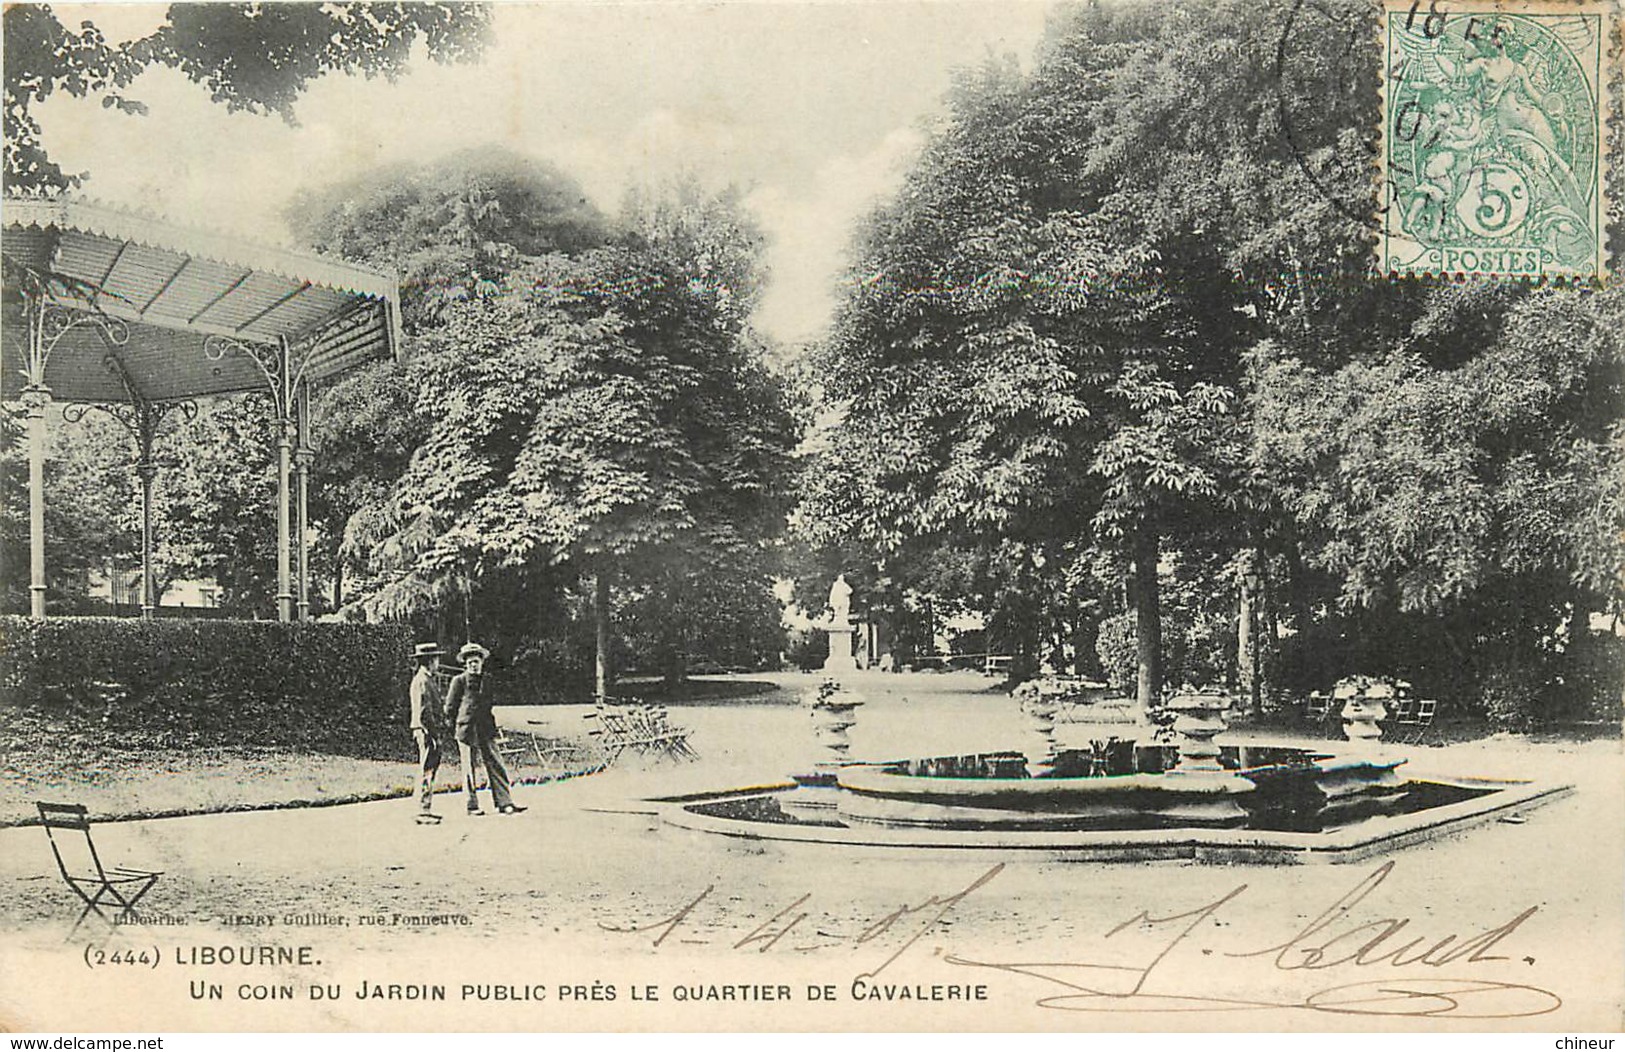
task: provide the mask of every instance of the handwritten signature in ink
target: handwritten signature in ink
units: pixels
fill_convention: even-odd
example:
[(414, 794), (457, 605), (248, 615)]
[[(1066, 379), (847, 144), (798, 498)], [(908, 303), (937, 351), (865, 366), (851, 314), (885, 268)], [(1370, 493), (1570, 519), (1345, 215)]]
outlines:
[(1395, 863), (1383, 864), (1286, 940), (1257, 949), (1223, 953), (1225, 959), (1263, 958), (1278, 972), (1323, 972), (1330, 969), (1386, 966), (1390, 971), (1382, 978), (1323, 987), (1301, 998), (1271, 999), (1214, 996), (1165, 990), (1152, 980), (1160, 965), (1204, 923), (1213, 919), (1248, 890), (1246, 883), (1197, 908), (1157, 917), (1144, 909), (1106, 932), (1105, 940), (1131, 931), (1154, 940), (1149, 958), (1135, 965), (1081, 961), (995, 962), (952, 953), (943, 959), (949, 964), (1041, 979), (1070, 991), (1039, 998), (1039, 1006), (1072, 1011), (1165, 1013), (1190, 1011), (1292, 1009), (1353, 1015), (1492, 1019), (1537, 1016), (1557, 1010), (1563, 1002), (1557, 994), (1534, 986), (1438, 973), (1395, 972), (1391, 969), (1438, 969), (1511, 959), (1491, 952), (1538, 911), (1533, 906), (1468, 938), (1452, 933), (1435, 938), (1416, 934), (1409, 916), (1392, 916), (1356, 924), (1350, 914), (1389, 878)]

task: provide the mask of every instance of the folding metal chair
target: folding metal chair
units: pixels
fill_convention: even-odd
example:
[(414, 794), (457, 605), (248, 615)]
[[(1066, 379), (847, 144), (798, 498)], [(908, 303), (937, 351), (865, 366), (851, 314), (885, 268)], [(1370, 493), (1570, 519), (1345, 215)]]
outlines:
[(1340, 720), (1341, 712), (1341, 704), (1331, 692), (1316, 691), (1309, 694), (1303, 706), (1303, 719), (1315, 727), (1318, 733), (1327, 734), (1331, 733), (1333, 723)]
[[(550, 736), (538, 730), (528, 732), (536, 764), (550, 777), (574, 775), (597, 769), (600, 765), (593, 762), (596, 758), (593, 751), (576, 742)], [(528, 724), (537, 727), (549, 727), (547, 720), (527, 720)]]
[(648, 731), (651, 749), (658, 748), (661, 754), (674, 760), (691, 760), (698, 759), (698, 755), (688, 743), (689, 731), (671, 725), (665, 708), (648, 707), (644, 709), (648, 723)]
[(604, 766), (612, 766), (623, 752), (630, 749), (641, 755), (663, 756), (675, 760), (696, 759), (697, 755), (687, 741), (689, 731), (669, 725), (665, 709), (641, 704), (619, 705), (600, 703), (584, 717), (597, 722), (589, 734), (603, 759)]
[[(38, 802), (37, 807), (62, 877), (86, 905), (68, 935), (69, 940), (92, 912), (116, 930), (118, 920), (134, 919), (137, 902), (157, 883), (161, 871), (142, 870), (118, 866), (104, 867), (94, 844), (86, 808), (82, 805)], [(79, 851), (77, 836), (59, 834), (83, 833), (84, 849)], [(112, 918), (103, 910), (107, 907), (117, 907), (118, 913)], [(64, 853), (73, 858), (72, 867)]]
[(634, 736), (627, 724), (624, 712), (609, 704), (598, 703), (592, 711), (584, 714), (584, 718), (595, 721), (595, 725), (588, 732), (601, 756), (605, 767), (613, 765), (623, 751), (631, 746)]
[(531, 757), (531, 743), (529, 735), (511, 734), (499, 727), (493, 745), (498, 754), (512, 773)]
[(1437, 699), (1422, 698), (1416, 700), (1413, 708), (1409, 714), (1409, 719), (1400, 719), (1398, 728), (1401, 733), (1401, 741), (1405, 744), (1417, 745), (1423, 743), (1429, 732), (1436, 716)]
[(1417, 699), (1407, 696), (1393, 699), (1382, 722), (1386, 738), (1391, 741), (1397, 740), (1403, 741), (1416, 721)]

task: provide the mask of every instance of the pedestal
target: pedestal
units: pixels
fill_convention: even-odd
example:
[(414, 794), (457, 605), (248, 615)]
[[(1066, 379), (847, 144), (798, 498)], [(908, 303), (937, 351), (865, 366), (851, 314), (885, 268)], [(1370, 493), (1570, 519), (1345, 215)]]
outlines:
[(1383, 730), (1378, 722), (1386, 717), (1388, 703), (1397, 696), (1397, 687), (1389, 681), (1364, 675), (1356, 675), (1339, 680), (1333, 690), (1333, 700), (1341, 703), (1340, 714), (1345, 736), (1350, 744), (1340, 753), (1364, 757), (1371, 757), (1382, 753), (1381, 739)]
[(1220, 748), (1214, 739), (1228, 728), (1225, 714), (1231, 699), (1226, 695), (1193, 693), (1177, 695), (1164, 703), (1163, 708), (1176, 714), (1173, 728), (1177, 736), (1178, 762), (1167, 774), (1170, 785), (1178, 784), (1181, 788), (1220, 792), (1246, 792), (1254, 789), (1251, 782), (1225, 770), (1220, 761)]
[(1036, 749), (1027, 755), (1027, 768), (1029, 777), (1036, 777), (1053, 771), (1057, 749), (1056, 734), (1056, 721), (1058, 713), (1058, 703), (1052, 698), (1040, 696), (1023, 705), (1031, 727), (1037, 733), (1038, 743)]
[(855, 725), (855, 708), (863, 702), (856, 700), (850, 702), (824, 705), (814, 709), (813, 718), (816, 739), (826, 753), (825, 760), (837, 763), (845, 761), (850, 750), (849, 730)]
[(856, 722), (856, 710), (866, 701), (863, 697), (832, 682), (827, 682), (803, 697), (803, 702), (809, 707), (815, 738), (823, 754), (820, 763), (838, 765), (847, 761), (850, 748), (849, 732)]
[(1228, 727), (1223, 713), (1229, 705), (1229, 698), (1217, 695), (1189, 694), (1170, 698), (1163, 708), (1175, 713), (1174, 731), (1178, 736), (1179, 761), (1172, 771), (1187, 773), (1194, 772), (1207, 773), (1220, 772), (1224, 770), (1219, 761), (1220, 750), (1213, 740)]
[(848, 672), (858, 670), (853, 651), (853, 626), (848, 621), (837, 621), (824, 626), (829, 642), (829, 653), (822, 667), (825, 672)]

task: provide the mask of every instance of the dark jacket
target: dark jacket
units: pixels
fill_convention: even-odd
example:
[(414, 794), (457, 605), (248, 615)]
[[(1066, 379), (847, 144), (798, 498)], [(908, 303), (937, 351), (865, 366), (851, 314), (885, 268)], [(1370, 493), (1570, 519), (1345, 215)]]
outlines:
[(442, 729), (441, 718), (444, 705), (440, 684), (427, 666), (420, 666), (416, 671), (411, 682), (409, 691), (410, 709), (410, 729), (426, 731), (432, 736), (438, 736)]
[(496, 736), (496, 725), (489, 700), (483, 689), (483, 677), (464, 672), (453, 678), (446, 696), (446, 722), (453, 727), (453, 736), (457, 741), (472, 745), (484, 741), (493, 741)]

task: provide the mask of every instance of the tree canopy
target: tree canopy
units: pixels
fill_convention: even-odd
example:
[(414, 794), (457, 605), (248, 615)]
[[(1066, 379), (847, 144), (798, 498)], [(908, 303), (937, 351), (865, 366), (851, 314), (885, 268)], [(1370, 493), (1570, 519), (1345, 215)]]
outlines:
[(496, 290), (519, 261), (555, 254), (571, 255), (606, 241), (608, 221), (588, 202), (581, 186), (552, 168), (504, 150), (485, 148), (458, 152), (428, 164), (391, 166), (328, 187), (301, 193), (283, 210), (284, 217), (300, 241), (315, 249), (395, 271), (402, 281), (404, 326), (410, 333), (439, 323), (451, 306)]
[(63, 25), (48, 4), (12, 4), (4, 12), (4, 182), (7, 189), (62, 189), (79, 185), (88, 174), (65, 172), (44, 150), (35, 107), (55, 93), (100, 98), (103, 106), (136, 115), (147, 113), (147, 105), (125, 94), (144, 70), (157, 65), (175, 69), (210, 92), (211, 98), (233, 110), (277, 115), (293, 123), (297, 99), (312, 81), (328, 71), (394, 78), (404, 71), (415, 45), (420, 42), (436, 61), (463, 61), (477, 54), (488, 32), (489, 11), (479, 3), (442, 3), (179, 3), (170, 5), (163, 23), (148, 36), (115, 45), (89, 20), (74, 28)]
[[(1509, 628), (1532, 640), (1620, 602), (1619, 340), (1625, 326), (1618, 289), (1371, 281), (1372, 155), (1377, 59), (1369, 10), (1353, 2), (1315, 6), (1090, 4), (1058, 14), (1030, 74), (998, 61), (962, 76), (951, 111), (897, 196), (862, 227), (835, 331), (821, 350), (826, 409), (838, 420), (804, 487), (800, 520), (816, 542), (864, 546), (876, 564), (899, 565), (902, 554), (1007, 553), (976, 602), (983, 611), (1026, 609), (1007, 638), (1034, 647), (1052, 618), (1073, 619), (1083, 638), (1126, 607), (1133, 609), (1142, 703), (1161, 687), (1158, 587), (1233, 596), (1247, 586), (1271, 623), (1318, 647), (1325, 633), (1374, 643), (1414, 629), (1410, 615), (1510, 626), (1508, 610), (1539, 581), (1545, 599)], [(1482, 680), (1502, 628), (1488, 628), (1458, 645), (1461, 661), (1431, 668), (1438, 687), (1459, 692)], [(1331, 663), (1369, 661), (1380, 646), (1344, 647)], [(1429, 672), (1400, 646), (1394, 669)]]

